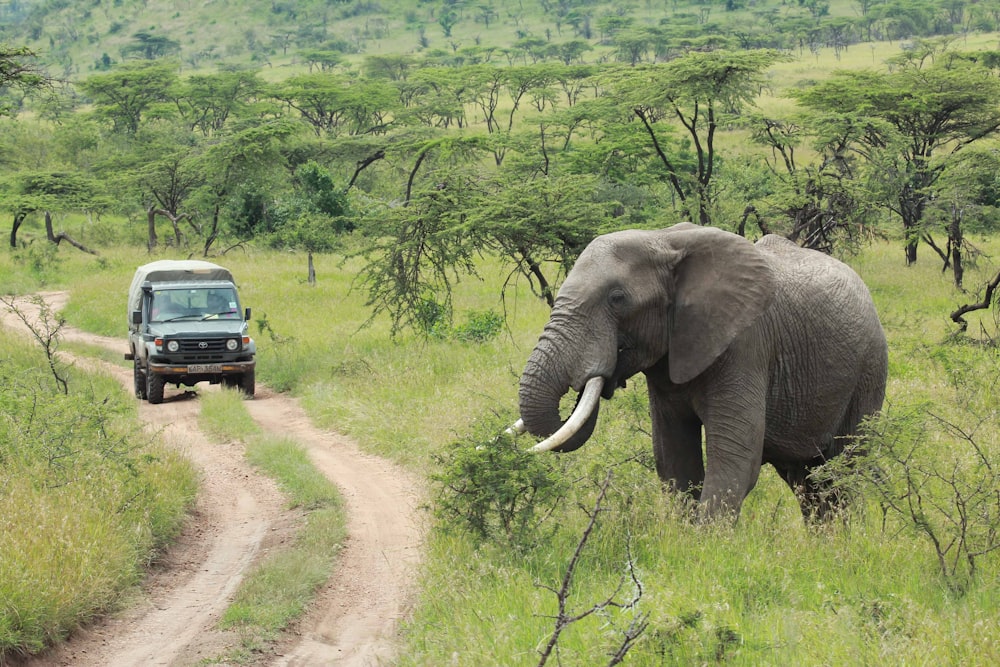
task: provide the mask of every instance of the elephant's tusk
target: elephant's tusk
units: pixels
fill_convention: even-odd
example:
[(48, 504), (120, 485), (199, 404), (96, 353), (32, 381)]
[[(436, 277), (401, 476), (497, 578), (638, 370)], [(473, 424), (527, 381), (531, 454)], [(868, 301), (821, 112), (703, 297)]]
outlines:
[(518, 436), (522, 434), (526, 431), (524, 424), (523, 419), (518, 419), (517, 421), (505, 430), (505, 433), (512, 436), (516, 438)]
[(538, 452), (552, 451), (567, 442), (583, 425), (596, 407), (600, 397), (604, 382), (604, 377), (594, 377), (588, 381), (572, 414), (556, 432), (533, 447), (529, 451)]

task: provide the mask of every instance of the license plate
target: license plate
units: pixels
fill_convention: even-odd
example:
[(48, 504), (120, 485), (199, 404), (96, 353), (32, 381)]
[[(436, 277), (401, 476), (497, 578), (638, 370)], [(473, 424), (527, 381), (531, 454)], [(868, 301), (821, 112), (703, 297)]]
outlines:
[(204, 373), (221, 372), (222, 368), (220, 364), (192, 364), (188, 366), (188, 373)]

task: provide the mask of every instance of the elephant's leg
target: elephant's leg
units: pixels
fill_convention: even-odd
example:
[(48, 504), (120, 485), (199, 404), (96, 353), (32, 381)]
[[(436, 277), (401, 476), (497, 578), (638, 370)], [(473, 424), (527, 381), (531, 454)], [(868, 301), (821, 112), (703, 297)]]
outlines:
[(711, 402), (715, 405), (706, 410), (705, 426), (706, 460), (705, 481), (701, 498), (706, 516), (713, 516), (727, 513), (737, 515), (744, 499), (757, 483), (762, 462), (765, 427), (765, 408), (762, 399), (754, 400), (752, 396), (763, 396), (762, 392), (731, 392), (721, 389), (716, 392)]
[(743, 501), (758, 481), (761, 464), (761, 454), (763, 447), (763, 428), (760, 429), (759, 439), (752, 437), (734, 442), (728, 440), (706, 427), (706, 456), (707, 460), (705, 481), (701, 498), (705, 513), (709, 516), (731, 513), (738, 514)]
[(705, 474), (702, 449), (702, 423), (689, 406), (680, 401), (672, 401), (668, 398), (660, 396), (650, 383), (649, 393), (652, 424), (652, 439), (655, 462), (660, 479), (677, 490), (690, 495), (697, 500), (700, 496)]
[(838, 511), (843, 504), (841, 495), (834, 488), (829, 480), (817, 480), (811, 473), (824, 462), (818, 461), (809, 463), (775, 463), (774, 466), (779, 475), (790, 487), (799, 503), (802, 514), (806, 521), (821, 521)]
[(864, 449), (864, 444), (858, 437), (862, 435), (859, 426), (864, 418), (878, 410), (882, 402), (882, 392), (871, 389), (878, 379), (863, 376), (850, 401), (834, 438), (823, 450), (825, 454), (813, 460), (796, 464), (775, 465), (778, 472), (795, 493), (806, 521), (821, 521), (837, 513), (845, 507), (847, 499), (834, 486), (831, 480), (817, 478), (811, 474), (833, 456), (846, 457), (847, 466), (851, 463), (850, 459)]

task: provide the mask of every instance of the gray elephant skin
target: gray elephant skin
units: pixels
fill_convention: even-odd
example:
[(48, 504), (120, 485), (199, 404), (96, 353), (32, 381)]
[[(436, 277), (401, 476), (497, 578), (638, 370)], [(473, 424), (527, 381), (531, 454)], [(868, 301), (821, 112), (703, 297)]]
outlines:
[[(720, 229), (684, 223), (662, 230), (629, 230), (599, 236), (584, 250), (561, 287), (549, 320), (526, 364), (519, 386), (520, 429), (549, 440), (535, 448), (573, 451), (591, 436), (597, 419), (599, 396), (607, 400), (637, 372), (646, 374), (655, 462), (659, 477), (670, 486), (697, 499), (703, 516), (738, 515), (742, 502), (756, 484), (763, 463), (771, 464), (797, 495), (805, 517), (824, 516), (831, 508), (830, 496), (809, 472), (843, 451), (864, 418), (881, 409), (887, 377), (887, 344), (871, 295), (860, 277), (845, 263), (772, 234), (755, 243)], [(571, 389), (580, 392), (587, 388), (594, 401), (581, 401), (565, 424), (559, 413), (560, 398)]]

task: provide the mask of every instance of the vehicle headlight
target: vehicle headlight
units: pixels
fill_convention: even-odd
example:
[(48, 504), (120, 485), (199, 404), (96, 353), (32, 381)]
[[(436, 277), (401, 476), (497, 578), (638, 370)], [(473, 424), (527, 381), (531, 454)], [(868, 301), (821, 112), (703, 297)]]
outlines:
[(178, 351), (180, 346), (178, 340), (171, 340), (167, 342), (166, 346), (166, 350), (172, 353)]
[(234, 351), (238, 350), (239, 346), (239, 341), (236, 339), (228, 339), (226, 345), (228, 351)]

